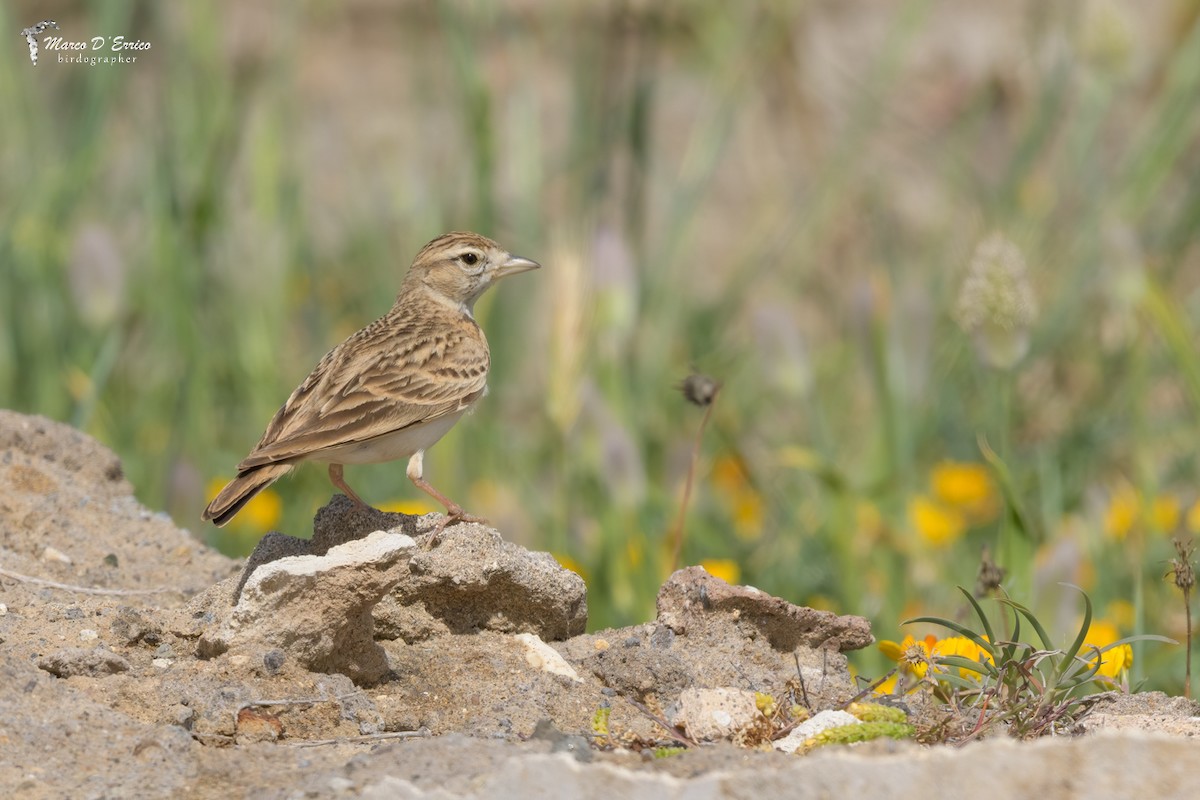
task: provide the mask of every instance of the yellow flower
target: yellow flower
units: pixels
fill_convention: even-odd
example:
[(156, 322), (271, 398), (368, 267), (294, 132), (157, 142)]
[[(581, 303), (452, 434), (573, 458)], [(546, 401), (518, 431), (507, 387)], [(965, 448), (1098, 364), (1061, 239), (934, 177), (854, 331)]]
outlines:
[(808, 597), (803, 601), (803, 605), (809, 608), (817, 610), (832, 611), (839, 608), (839, 604), (835, 603), (830, 597), (820, 594), (816, 594)]
[[(959, 636), (939, 640), (931, 634), (919, 641), (909, 634), (899, 643), (886, 640), (880, 642), (878, 646), (881, 652), (899, 665), (898, 673), (875, 689), (876, 694), (895, 694), (898, 678), (913, 684), (928, 674), (931, 665), (934, 669), (934, 678), (946, 674), (948, 668), (938, 665), (937, 658), (947, 656), (959, 656), (981, 662), (991, 662), (991, 656), (971, 639)], [(957, 669), (961, 676), (968, 678), (978, 677), (978, 672), (961, 667)]]
[(1186, 526), (1191, 533), (1200, 533), (1200, 498), (1189, 508), (1186, 517)]
[[(231, 523), (232, 527), (250, 531), (261, 531), (272, 528), (278, 524), (282, 511), (282, 502), (278, 493), (268, 488), (261, 491), (245, 505)], [(206, 493), (209, 503), (214, 499), (227, 482), (224, 478), (216, 477), (209, 482)]]
[[(1148, 504), (1140, 493), (1129, 484), (1122, 484), (1113, 494), (1105, 514), (1105, 530), (1112, 537), (1121, 541), (1139, 524), (1154, 531), (1166, 533), (1172, 531), (1178, 526), (1182, 513), (1180, 501), (1175, 496), (1168, 494), (1157, 495)], [(1191, 510), (1187, 521), (1191, 524)]]
[(713, 465), (710, 479), (715, 487), (728, 494), (734, 494), (743, 489), (748, 485), (747, 473), (740, 459), (728, 455), (717, 458)]
[(1137, 492), (1128, 484), (1124, 484), (1113, 493), (1106, 511), (1104, 524), (1106, 532), (1112, 537), (1118, 540), (1123, 540), (1133, 528), (1138, 519), (1140, 506), (1140, 498)]
[(910, 522), (922, 540), (933, 547), (945, 547), (951, 545), (961, 537), (966, 527), (966, 520), (959, 511), (943, 506), (924, 495), (918, 495), (909, 502), (908, 513)]
[(585, 570), (579, 562), (570, 556), (564, 553), (552, 553), (553, 556), (561, 566), (575, 573), (586, 580)]
[(1173, 495), (1160, 495), (1154, 498), (1149, 510), (1151, 526), (1157, 531), (1166, 533), (1171, 532), (1177, 527), (1181, 514), (1180, 502)]
[(378, 509), (383, 512), (404, 514), (414, 516), (419, 516), (433, 512), (437, 510), (433, 505), (426, 501), (418, 499), (411, 499), (409, 500), (395, 500), (379, 505)]
[(943, 505), (960, 510), (971, 520), (982, 522), (994, 516), (998, 507), (997, 495), (987, 467), (979, 463), (943, 461), (930, 472), (930, 484), (933, 496)]
[(919, 678), (924, 677), (928, 670), (930, 653), (937, 642), (936, 637), (931, 634), (921, 640), (917, 640), (911, 635), (906, 635), (900, 643), (888, 640), (879, 641), (878, 649), (889, 659), (897, 662), (900, 673)]
[(701, 561), (701, 565), (709, 574), (722, 580), (731, 585), (736, 585), (740, 578), (740, 568), (736, 561), (729, 559), (705, 559)]
[(715, 462), (712, 468), (710, 480), (730, 511), (735, 535), (744, 540), (755, 540), (761, 536), (763, 520), (763, 500), (760, 494), (751, 483), (745, 465), (739, 458), (732, 456), (720, 456)]
[(763, 500), (757, 491), (748, 488), (738, 492), (733, 503), (733, 513), (734, 531), (737, 536), (744, 540), (756, 540), (762, 535), (763, 509)]
[(1127, 600), (1121, 599), (1110, 601), (1106, 608), (1107, 615), (1106, 619), (1110, 620), (1118, 629), (1127, 629), (1133, 627), (1134, 621), (1134, 608), (1132, 603)]
[(898, 673), (894, 673), (875, 687), (874, 694), (879, 695), (889, 695), (897, 693), (897, 685), (900, 677)]
[[(974, 641), (968, 638), (960, 636), (953, 636), (936, 642), (932, 649), (931, 654), (934, 658), (946, 656), (959, 656), (982, 663), (992, 663), (992, 656)], [(977, 678), (980, 673), (970, 669), (959, 667), (959, 675), (966, 678)], [(944, 672), (944, 668), (939, 667), (939, 672)]]
[(855, 506), (855, 517), (856, 533), (870, 540), (876, 540), (882, 535), (886, 528), (886, 523), (880, 509), (872, 502), (865, 500), (860, 500)]
[[(1131, 667), (1133, 660), (1133, 652), (1131, 646), (1127, 643), (1100, 653), (1100, 667), (1096, 675), (1119, 681), (1123, 679)], [(1121, 639), (1117, 626), (1106, 620), (1093, 620), (1084, 641), (1085, 646), (1080, 654), (1086, 657), (1091, 654), (1090, 662), (1095, 663), (1096, 657), (1088, 644), (1100, 649)]]
[(762, 497), (750, 483), (750, 477), (741, 459), (733, 456), (722, 456), (713, 463), (713, 471), (709, 478), (717, 492), (725, 502), (733, 518), (733, 533), (738, 535), (739, 539), (754, 540), (762, 535)]
[(644, 544), (640, 537), (635, 536), (626, 542), (625, 551), (625, 559), (628, 566), (633, 568), (637, 568), (643, 563), (644, 557)]

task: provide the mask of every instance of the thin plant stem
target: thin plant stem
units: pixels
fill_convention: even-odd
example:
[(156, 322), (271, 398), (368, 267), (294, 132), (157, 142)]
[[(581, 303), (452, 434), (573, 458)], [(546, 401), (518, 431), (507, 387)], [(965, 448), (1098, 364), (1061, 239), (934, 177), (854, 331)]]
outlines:
[(1190, 601), (1190, 592), (1184, 591), (1186, 635), (1185, 676), (1184, 696), (1190, 699), (1191, 695), (1192, 659), (1192, 627)]
[(686, 513), (689, 502), (704, 432), (712, 415), (720, 389), (719, 385), (714, 392), (699, 426), (694, 442), (683, 494), (672, 536), (672, 554), (669, 573), (673, 573), (678, 567), (683, 543)]

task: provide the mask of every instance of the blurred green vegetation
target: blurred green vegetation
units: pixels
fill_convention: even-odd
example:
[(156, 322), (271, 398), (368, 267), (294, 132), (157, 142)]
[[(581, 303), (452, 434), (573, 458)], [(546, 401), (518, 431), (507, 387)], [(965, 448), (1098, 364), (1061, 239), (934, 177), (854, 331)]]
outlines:
[[(249, 552), (274, 510), (218, 532), (198, 522), (210, 483), (228, 476), (281, 402), (328, 348), (387, 309), (411, 256), (447, 229), (477, 229), (546, 267), (506, 283), (477, 308), (493, 349), (492, 395), (426, 457), (427, 477), (522, 544), (550, 550), (585, 574), (593, 627), (647, 620), (670, 561), (668, 541), (702, 411), (685, 403), (676, 386), (693, 369), (724, 382), (697, 468), (682, 557), (796, 602), (869, 616), (879, 638), (900, 639), (903, 618), (967, 612), (953, 587), (973, 584), (985, 544), (1007, 573), (1005, 586), (1057, 630), (1074, 630), (1077, 603), (1058, 581), (1080, 584), (1120, 633), (1184, 636), (1182, 600), (1164, 580), (1173, 535), (1199, 530), (1200, 261), (1195, 234), (1200, 218), (1200, 5), (1176, 0), (1145, 14), (1137, 3), (587, 3), (133, 3), (13, 3), (0, 14), (0, 289), (0, 405), (72, 422), (117, 450), (141, 499), (232, 554)], [(1017, 250), (1036, 303), (1014, 364), (999, 366), (963, 327), (959, 294), (978, 244), (995, 231)], [(130, 65), (30, 64), (18, 30), (51, 16), (70, 40), (121, 34), (153, 43)], [(321, 468), (306, 468), (277, 486), (282, 530), (302, 535), (331, 490)], [(1136, 644), (1133, 680), (1176, 692), (1182, 685), (1183, 648)], [(348, 480), (378, 505), (417, 498), (398, 464), (349, 469)], [(863, 653), (862, 672), (881, 672), (882, 657)]]

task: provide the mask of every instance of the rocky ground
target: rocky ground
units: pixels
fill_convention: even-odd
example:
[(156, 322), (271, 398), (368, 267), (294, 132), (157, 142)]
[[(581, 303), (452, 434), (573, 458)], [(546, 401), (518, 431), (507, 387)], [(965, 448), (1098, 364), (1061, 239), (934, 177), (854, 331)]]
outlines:
[[(529, 553), (482, 525), (458, 525), (433, 538), (434, 516), (419, 518), (361, 510), (339, 496), (318, 513), (310, 540), (269, 533), (246, 564), (223, 557), (137, 502), (116, 457), (95, 441), (51, 420), (0, 412), (0, 795), (20, 797), (296, 797), (338, 795), (373, 797), (753, 797), (924, 796), (986, 784), (992, 796), (1085, 797), (1096, 792), (1159, 797), (1200, 797), (1200, 711), (1189, 701), (1152, 694), (1116, 698), (1093, 714), (1087, 734), (1022, 744), (999, 738), (958, 749), (880, 739), (851, 747), (830, 745), (803, 756), (781, 752), (763, 731), (761, 695), (822, 709), (840, 705), (855, 694), (843, 653), (872, 642), (866, 620), (800, 608), (747, 587), (731, 587), (695, 567), (679, 571), (660, 589), (657, 619), (635, 627), (587, 634), (585, 584), (546, 554)], [(653, 748), (687, 743), (686, 752), (654, 758)]]

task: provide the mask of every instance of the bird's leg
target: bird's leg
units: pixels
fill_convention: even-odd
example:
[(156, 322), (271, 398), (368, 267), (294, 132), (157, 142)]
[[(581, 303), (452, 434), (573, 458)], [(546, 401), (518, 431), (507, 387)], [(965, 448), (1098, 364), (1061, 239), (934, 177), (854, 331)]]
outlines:
[(373, 508), (360, 498), (348, 485), (345, 481), (343, 475), (343, 464), (331, 463), (328, 468), (329, 477), (333, 485), (344, 493), (347, 497), (360, 506), (369, 509)]
[(414, 485), (445, 506), (448, 514), (436, 525), (431, 542), (435, 542), (438, 536), (448, 525), (459, 522), (469, 522), (488, 523), (483, 518), (467, 514), (464, 509), (441, 493), (423, 478), (423, 451), (417, 451), (410, 459), (406, 473)]

